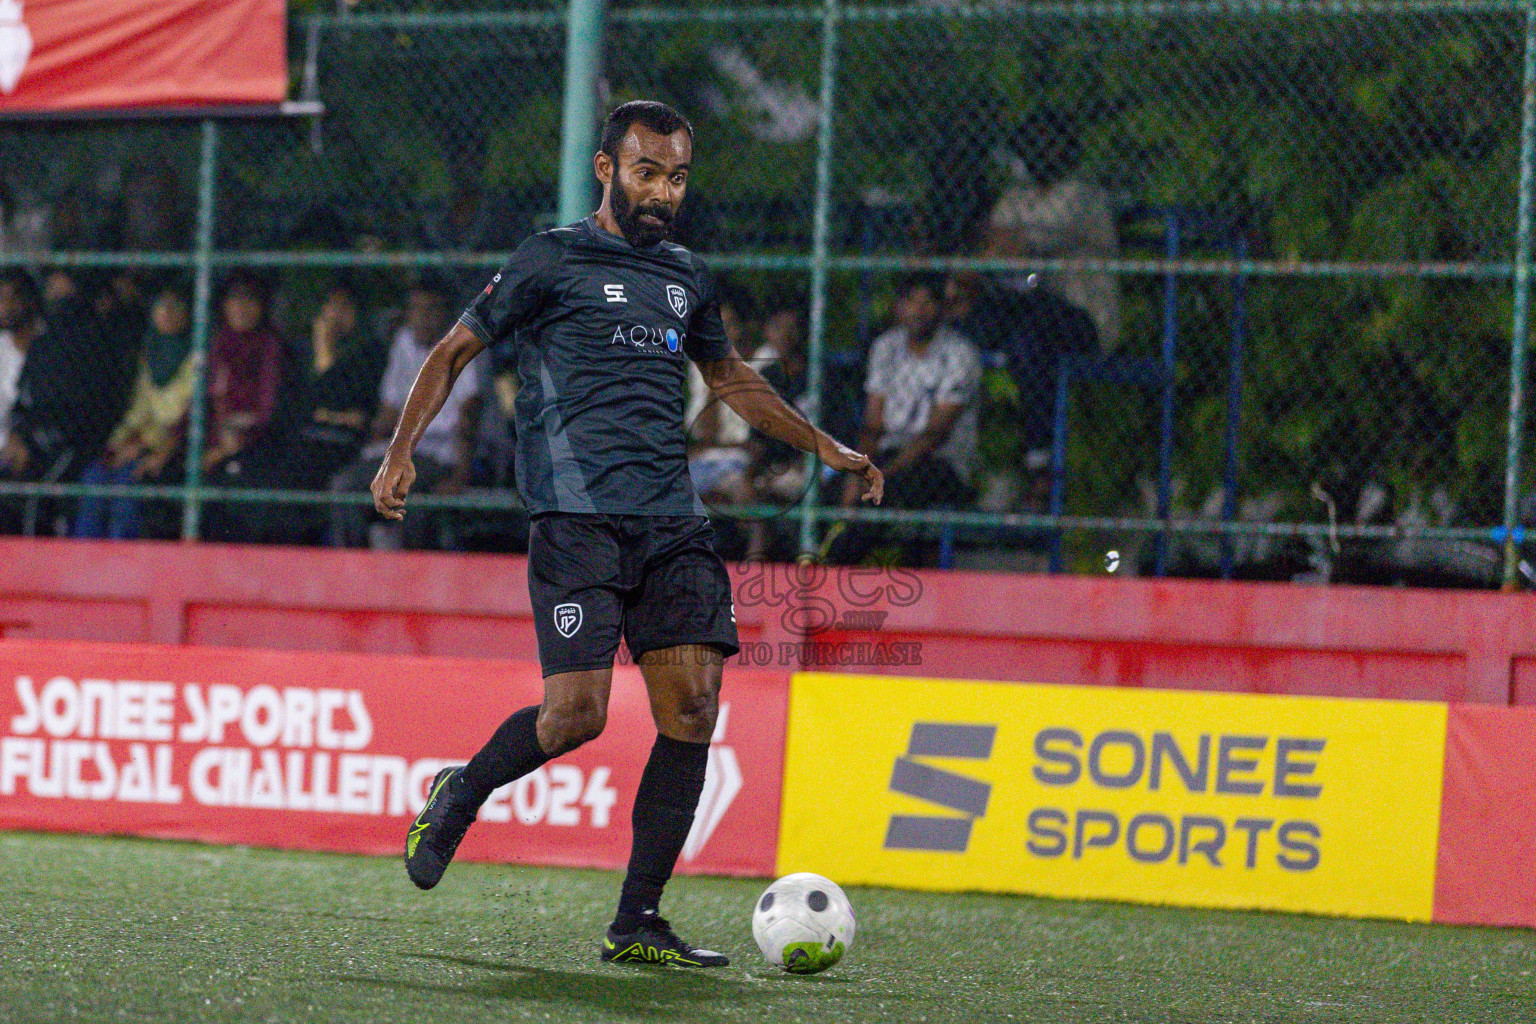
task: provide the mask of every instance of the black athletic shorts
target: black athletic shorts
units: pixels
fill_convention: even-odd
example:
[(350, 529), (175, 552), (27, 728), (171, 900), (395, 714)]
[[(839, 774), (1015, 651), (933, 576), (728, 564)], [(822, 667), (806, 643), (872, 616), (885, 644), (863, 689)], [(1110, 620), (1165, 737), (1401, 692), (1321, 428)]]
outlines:
[(550, 512), (532, 517), (528, 558), (528, 576), (543, 675), (611, 667), (621, 633), (634, 659), (653, 650), (688, 644), (713, 645), (728, 658), (739, 650), (730, 582), (726, 569), (712, 547), (714, 532), (707, 518), (696, 516), (615, 515)]

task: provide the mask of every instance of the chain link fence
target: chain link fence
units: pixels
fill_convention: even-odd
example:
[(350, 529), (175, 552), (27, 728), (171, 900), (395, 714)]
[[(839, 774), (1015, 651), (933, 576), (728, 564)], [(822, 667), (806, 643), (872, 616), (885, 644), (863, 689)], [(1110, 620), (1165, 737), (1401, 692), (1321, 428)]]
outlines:
[[(1528, 517), (1521, 400), (1529, 254), (1531, 11), (1523, 3), (1099, 3), (609, 7), (599, 106), (645, 96), (677, 104), (698, 128), (695, 169), (678, 234), (723, 274), (739, 347), (837, 436), (866, 445), (895, 471), (885, 508), (850, 507), (841, 485), (696, 397), (689, 407), (696, 482), (709, 497), (727, 554), (974, 567), (1494, 586), (1515, 571)], [(444, 325), (523, 236), (556, 222), (567, 13), (560, 6), (371, 1), (293, 13), (293, 96), (323, 105), (314, 116), (198, 123), (147, 121), (0, 125), (2, 263), (37, 272), (50, 329), (23, 352), (0, 349), (0, 386), (14, 379), (0, 526), (11, 531), (517, 550), (527, 536), (509, 473), (511, 368), (483, 356), (422, 495), (422, 527), (403, 537), (368, 521), (363, 490), (400, 394), (391, 351)], [(150, 409), (145, 380), (181, 401)]]

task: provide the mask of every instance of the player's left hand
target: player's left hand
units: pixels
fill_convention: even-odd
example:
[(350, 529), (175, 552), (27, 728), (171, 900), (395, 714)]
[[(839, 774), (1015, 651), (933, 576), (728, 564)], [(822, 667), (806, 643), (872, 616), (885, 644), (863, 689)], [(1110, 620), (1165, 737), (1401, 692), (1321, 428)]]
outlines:
[(397, 521), (403, 519), (405, 508), (405, 500), (416, 478), (413, 461), (409, 455), (397, 456), (392, 452), (387, 452), (370, 487), (374, 499), (376, 511), (384, 518)]
[(853, 450), (827, 436), (818, 443), (818, 458), (835, 469), (856, 474), (863, 479), (864, 491), (861, 499), (879, 506), (883, 495), (883, 475), (868, 456)]

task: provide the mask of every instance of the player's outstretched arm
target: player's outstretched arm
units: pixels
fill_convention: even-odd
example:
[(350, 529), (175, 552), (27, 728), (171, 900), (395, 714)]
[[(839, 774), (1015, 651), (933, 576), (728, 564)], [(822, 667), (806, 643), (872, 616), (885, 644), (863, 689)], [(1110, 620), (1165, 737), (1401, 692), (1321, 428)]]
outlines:
[(433, 347), (415, 380), (379, 470), (371, 485), (376, 510), (387, 519), (398, 520), (403, 519), (405, 500), (416, 477), (412, 456), (415, 446), (431, 421), (443, 406), (460, 374), (470, 361), (486, 347), (483, 341), (462, 323), (457, 324)]
[(883, 474), (867, 456), (842, 444), (812, 424), (797, 408), (786, 402), (764, 378), (733, 351), (724, 358), (699, 363), (700, 369), (707, 384), (715, 394), (757, 430), (800, 449), (815, 454), (824, 463), (838, 470), (856, 474), (863, 480), (863, 500), (879, 505), (883, 495)]

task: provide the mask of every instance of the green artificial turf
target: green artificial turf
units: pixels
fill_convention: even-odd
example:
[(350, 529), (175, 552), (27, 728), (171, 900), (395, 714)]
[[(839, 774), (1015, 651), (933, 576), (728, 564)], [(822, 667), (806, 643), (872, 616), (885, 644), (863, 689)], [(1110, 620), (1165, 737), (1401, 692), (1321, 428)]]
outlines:
[(851, 889), (860, 931), (845, 961), (820, 977), (787, 976), (760, 960), (750, 935), (750, 909), (764, 882), (685, 878), (674, 882), (664, 908), (685, 938), (732, 953), (736, 962), (722, 970), (604, 966), (595, 957), (619, 879), (605, 872), (458, 864), (431, 894), (410, 887), (399, 860), (290, 853), (129, 840), (0, 833), (0, 1021), (255, 1021), (400, 1022), (808, 1021), (1265, 1022), (1536, 1022), (1536, 934), (1524, 931), (1345, 921), (1272, 914), (1194, 911), (1020, 898)]

